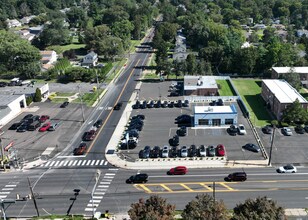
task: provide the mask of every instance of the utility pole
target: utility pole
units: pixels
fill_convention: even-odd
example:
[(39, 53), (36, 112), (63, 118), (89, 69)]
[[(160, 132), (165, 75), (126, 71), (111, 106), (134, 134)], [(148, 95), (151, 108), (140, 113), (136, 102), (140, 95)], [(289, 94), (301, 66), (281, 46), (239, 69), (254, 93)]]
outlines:
[(34, 204), (37, 214), (38, 218), (39, 217), (39, 213), (37, 205), (35, 196), (34, 195), (32, 185), (31, 185), (29, 177), (27, 178), (28, 180), (28, 182), (31, 194)]
[(84, 111), (83, 106), (83, 102), (82, 97), (80, 91), (80, 87), (78, 84), (77, 88), (78, 86), (78, 90), (81, 103), (82, 117), (84, 123), (85, 120)]
[(0, 137), (0, 141), (1, 153), (1, 165), (3, 166), (4, 172), (6, 170), (4, 162), (4, 150), (2, 142), (2, 140)]
[(272, 150), (274, 141), (275, 133), (276, 126), (274, 124), (273, 126), (273, 132), (271, 138), (270, 154), (269, 157), (268, 166), (270, 166), (271, 162), (272, 154)]
[(101, 173), (101, 171), (97, 169), (96, 171), (95, 178), (95, 184), (92, 190), (91, 196), (92, 202), (92, 217), (93, 219), (95, 214), (94, 203), (93, 199), (94, 193), (94, 192), (98, 183)]
[(215, 182), (214, 180), (213, 185), (213, 192), (214, 204), (216, 202), (216, 198), (215, 191), (216, 190), (215, 187), (216, 189)]

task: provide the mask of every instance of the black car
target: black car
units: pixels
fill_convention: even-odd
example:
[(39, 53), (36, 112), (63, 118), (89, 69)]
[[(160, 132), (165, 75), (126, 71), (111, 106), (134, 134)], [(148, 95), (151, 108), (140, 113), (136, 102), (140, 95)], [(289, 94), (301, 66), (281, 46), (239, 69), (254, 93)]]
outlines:
[(147, 103), (147, 108), (154, 108), (154, 101), (152, 100)]
[(176, 118), (177, 123), (180, 124), (186, 124), (191, 123), (191, 116), (189, 115), (184, 115), (186, 114), (179, 116)]
[(299, 125), (298, 124), (295, 128), (295, 132), (299, 134), (304, 134), (305, 132), (305, 131), (304, 127), (303, 127)]
[(242, 146), (243, 149), (257, 153), (260, 152), (260, 147), (256, 145), (251, 143), (247, 143), (246, 145)]
[(141, 159), (145, 159), (146, 158), (146, 154), (144, 150), (140, 150), (139, 153), (139, 158)]
[(135, 130), (141, 131), (143, 129), (143, 125), (139, 124), (132, 124), (128, 126), (127, 129), (128, 130), (137, 129)]
[(60, 106), (60, 108), (66, 108), (68, 106), (69, 102), (65, 101), (67, 102), (63, 102)]
[(170, 101), (172, 102), (169, 102), (168, 106), (169, 108), (173, 108), (174, 106), (174, 101)]
[(304, 129), (308, 134), (308, 125), (305, 125)]
[(130, 125), (142, 125), (143, 127), (144, 123), (141, 119), (135, 119), (130, 121)]
[(42, 124), (38, 121), (36, 121), (32, 123), (27, 126), (27, 130), (29, 131), (33, 131), (40, 127), (41, 125)]
[(143, 158), (149, 158), (150, 156), (151, 151), (151, 147), (149, 146), (145, 146), (143, 150), (144, 151), (144, 155), (145, 157)]
[(100, 128), (102, 126), (103, 122), (104, 121), (100, 119), (96, 121), (93, 126), (97, 127), (95, 128)]
[(183, 105), (182, 100), (178, 100), (177, 105), (176, 103), (176, 107), (177, 107), (181, 108)]
[(160, 108), (161, 106), (161, 100), (158, 100), (155, 105), (155, 108)]
[(12, 124), (9, 128), (9, 130), (15, 130), (23, 123), (20, 122)]
[(28, 127), (28, 124), (26, 123), (21, 124), (19, 127), (18, 127), (16, 131), (19, 132), (26, 132)]
[(218, 101), (216, 103), (217, 106), (223, 106), (224, 104), (222, 99), (218, 99)]
[(138, 99), (134, 105), (133, 104), (133, 109), (139, 109), (140, 108), (140, 104), (141, 104), (139, 100)]
[(160, 154), (160, 150), (161, 151), (159, 146), (154, 146), (154, 148), (152, 149), (150, 157), (153, 158), (158, 158)]
[(6, 87), (7, 85), (7, 83), (5, 82), (0, 82), (0, 87)]
[(231, 125), (227, 130), (228, 134), (230, 134), (232, 136), (236, 136), (237, 132), (238, 134), (238, 129), (236, 125)]
[(127, 178), (126, 183), (146, 183), (148, 180), (148, 175), (146, 174), (138, 174), (133, 176), (131, 176), (128, 180)]
[(170, 92), (170, 96), (179, 96), (179, 94), (177, 90), (173, 90)]
[(176, 158), (178, 155), (178, 150), (177, 146), (172, 146), (171, 151), (170, 149), (169, 157), (174, 158)]
[(214, 100), (210, 102), (209, 105), (212, 106), (216, 106), (217, 104), (216, 100)]
[(39, 121), (40, 120), (40, 116), (36, 115), (32, 116), (31, 118), (23, 119), (24, 121), (25, 122), (29, 124), (36, 122), (34, 121)]
[(244, 172), (234, 172), (236, 173), (229, 174), (225, 179), (225, 181), (246, 181), (247, 177), (247, 174)]
[(120, 110), (123, 104), (124, 103), (120, 102), (116, 104), (113, 109), (116, 110)]
[(267, 126), (262, 127), (262, 132), (266, 134), (272, 134), (273, 128), (269, 125), (265, 125)]
[(131, 116), (131, 120), (133, 120), (137, 118), (143, 120), (145, 119), (145, 116), (140, 114), (138, 115), (136, 115), (132, 117)]
[(175, 146), (179, 145), (179, 136), (178, 135), (174, 135), (170, 140), (169, 138), (169, 143), (171, 146)]
[(177, 134), (180, 136), (186, 136), (187, 130), (185, 126), (181, 126), (180, 129), (177, 130)]
[(189, 107), (189, 101), (187, 100), (185, 100), (183, 104), (183, 107)]
[(189, 149), (188, 154), (189, 157), (193, 157), (197, 156), (197, 149), (195, 145), (191, 145)]
[(161, 107), (163, 108), (167, 108), (168, 106), (168, 102), (167, 101), (163, 101)]
[(125, 137), (127, 133), (131, 139), (133, 137), (139, 138), (139, 131), (136, 129), (131, 129), (130, 131), (129, 129), (125, 135)]
[(33, 117), (33, 115), (31, 114), (26, 114), (28, 115), (24, 116), (23, 120), (27, 120)]
[(140, 106), (141, 109), (146, 109), (147, 107), (147, 102), (145, 101), (144, 100)]

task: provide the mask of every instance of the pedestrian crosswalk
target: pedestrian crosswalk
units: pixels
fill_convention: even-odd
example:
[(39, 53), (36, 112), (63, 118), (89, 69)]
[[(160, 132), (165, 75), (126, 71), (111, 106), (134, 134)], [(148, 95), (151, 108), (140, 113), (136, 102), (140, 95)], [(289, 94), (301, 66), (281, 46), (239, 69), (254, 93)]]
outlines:
[(0, 198), (1, 200), (7, 198), (9, 195), (14, 189), (18, 184), (20, 182), (10, 182), (2, 188), (0, 192)]
[(79, 167), (100, 166), (106, 166), (108, 165), (108, 161), (104, 160), (51, 160), (53, 161), (49, 161), (41, 165), (40, 167)]

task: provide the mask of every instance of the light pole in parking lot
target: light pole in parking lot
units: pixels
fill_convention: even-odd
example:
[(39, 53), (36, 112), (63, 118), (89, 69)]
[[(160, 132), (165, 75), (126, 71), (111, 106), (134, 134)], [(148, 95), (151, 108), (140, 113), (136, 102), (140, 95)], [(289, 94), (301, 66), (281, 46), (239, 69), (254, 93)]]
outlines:
[(274, 142), (275, 132), (276, 127), (277, 126), (273, 125), (273, 130), (271, 138), (270, 153), (269, 157), (268, 166), (271, 164), (272, 154), (272, 150)]
[(161, 100), (161, 93), (160, 86), (158, 86), (159, 94), (159, 100)]

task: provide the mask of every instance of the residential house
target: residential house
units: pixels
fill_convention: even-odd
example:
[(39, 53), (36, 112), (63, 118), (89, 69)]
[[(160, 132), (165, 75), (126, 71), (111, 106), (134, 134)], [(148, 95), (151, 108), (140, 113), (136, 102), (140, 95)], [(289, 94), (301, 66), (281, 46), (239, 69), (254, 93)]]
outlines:
[(266, 29), (266, 25), (264, 24), (255, 24), (253, 28), (257, 30), (262, 30)]
[(93, 51), (92, 51), (89, 53), (82, 59), (81, 66), (90, 67), (96, 66), (98, 61), (98, 55)]
[(281, 119), (284, 110), (297, 99), (301, 104), (306, 111), (308, 107), (308, 103), (306, 99), (288, 83), (284, 80), (280, 79), (269, 79), (267, 80), (262, 80), (262, 88), (261, 95), (267, 106), (272, 112), (276, 117), (279, 121)]
[(186, 60), (187, 56), (188, 56), (187, 49), (186, 41), (186, 37), (183, 36), (182, 31), (181, 29), (177, 31), (177, 33), (175, 47), (173, 55), (173, 60), (176, 60), (181, 61)]
[(296, 33), (297, 37), (302, 37), (304, 34), (308, 39), (308, 30), (304, 29), (300, 30), (297, 30)]
[(44, 25), (38, 25), (40, 26), (30, 27), (29, 29), (30, 33), (36, 35), (37, 36), (43, 31), (44, 27)]
[(26, 16), (24, 17), (20, 20), (22, 24), (29, 24), (30, 20), (34, 18), (35, 17), (37, 16), (33, 15), (30, 15), (32, 16)]
[(21, 27), (22, 26), (21, 22), (15, 19), (10, 19), (12, 20), (8, 19), (6, 20), (8, 28)]
[(27, 29), (23, 29), (21, 30), (13, 32), (17, 34), (20, 36), (20, 37), (29, 41), (32, 41), (34, 39), (35, 35), (30, 33), (31, 32)]
[(300, 75), (300, 79), (302, 84), (305, 88), (308, 88), (308, 66), (306, 67), (272, 67), (272, 71), (271, 76), (272, 79), (276, 79), (280, 78), (283, 74), (287, 74), (291, 72), (294, 72), (299, 74)]
[(41, 62), (44, 64), (52, 64), (56, 62), (57, 61), (57, 57), (58, 57), (56, 52), (54, 51), (40, 51), (40, 53), (42, 57)]

